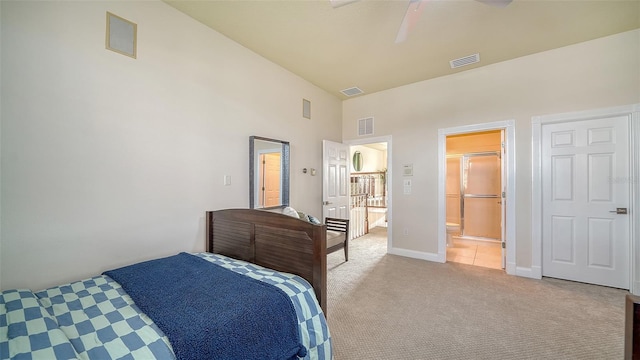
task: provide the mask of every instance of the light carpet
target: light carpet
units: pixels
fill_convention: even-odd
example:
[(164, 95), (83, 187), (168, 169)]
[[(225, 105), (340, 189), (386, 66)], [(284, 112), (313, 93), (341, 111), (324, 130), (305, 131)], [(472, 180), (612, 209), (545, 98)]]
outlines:
[(335, 360), (363, 359), (623, 359), (624, 335), (624, 300), (628, 291), (548, 278), (537, 280), (507, 275), (503, 271), (455, 263), (437, 263), (386, 254), (386, 228), (375, 228), (367, 235), (350, 242), (348, 262), (344, 262), (344, 253), (340, 251), (328, 255), (328, 322), (333, 339)]

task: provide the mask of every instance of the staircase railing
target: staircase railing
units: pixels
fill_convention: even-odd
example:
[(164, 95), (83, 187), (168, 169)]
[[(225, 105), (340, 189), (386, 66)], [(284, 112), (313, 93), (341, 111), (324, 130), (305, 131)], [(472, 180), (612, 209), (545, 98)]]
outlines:
[(368, 221), (368, 194), (364, 193), (365, 194), (352, 194), (350, 198), (350, 240), (364, 235), (368, 233), (369, 224)]

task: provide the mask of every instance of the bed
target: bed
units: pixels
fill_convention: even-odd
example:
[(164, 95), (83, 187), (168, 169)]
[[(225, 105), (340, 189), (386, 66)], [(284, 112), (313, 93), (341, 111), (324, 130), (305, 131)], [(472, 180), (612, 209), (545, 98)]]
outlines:
[(0, 295), (0, 359), (199, 359), (203, 358), (248, 359), (332, 359), (332, 342), (325, 318), (326, 304), (326, 233), (324, 225), (316, 225), (280, 214), (248, 209), (229, 209), (206, 212), (207, 253), (182, 253), (110, 270), (98, 276), (36, 292), (26, 289), (5, 290)]

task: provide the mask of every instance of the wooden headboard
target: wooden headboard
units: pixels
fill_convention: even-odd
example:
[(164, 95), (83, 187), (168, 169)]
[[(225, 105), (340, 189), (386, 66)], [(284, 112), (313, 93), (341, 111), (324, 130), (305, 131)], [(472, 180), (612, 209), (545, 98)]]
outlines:
[(313, 224), (293, 217), (277, 213), (260, 210), (248, 209), (224, 209), (226, 210), (208, 211), (206, 215), (207, 251), (246, 261), (275, 270), (299, 275), (308, 281), (313, 287), (318, 301), (326, 317), (327, 307), (327, 290), (326, 276), (327, 272), (326, 253), (326, 226)]

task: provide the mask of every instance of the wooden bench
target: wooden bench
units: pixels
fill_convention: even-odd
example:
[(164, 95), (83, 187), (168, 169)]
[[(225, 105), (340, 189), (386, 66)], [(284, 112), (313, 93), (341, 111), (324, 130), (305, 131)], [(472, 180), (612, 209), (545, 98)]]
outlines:
[(327, 245), (327, 254), (337, 251), (344, 248), (345, 261), (348, 261), (348, 251), (349, 229), (349, 219), (329, 218), (328, 216), (325, 220), (325, 224), (327, 229), (326, 241)]

